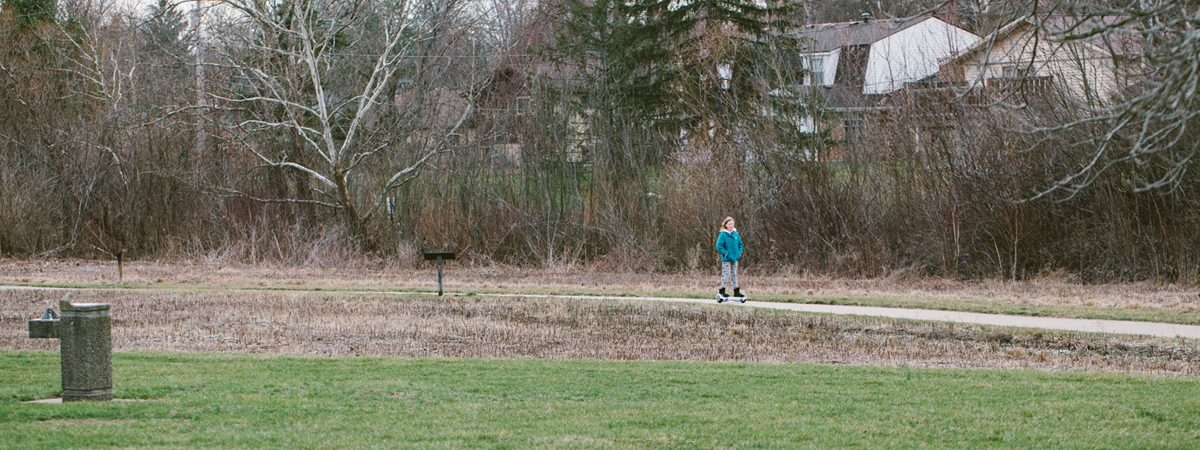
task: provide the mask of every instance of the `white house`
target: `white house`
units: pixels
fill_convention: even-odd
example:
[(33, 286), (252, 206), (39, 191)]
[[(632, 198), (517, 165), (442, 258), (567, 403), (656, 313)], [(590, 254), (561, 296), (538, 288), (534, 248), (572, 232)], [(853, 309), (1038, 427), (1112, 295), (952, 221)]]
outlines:
[(1142, 39), (1136, 30), (1116, 28), (1110, 32), (1068, 41), (1063, 39), (1065, 34), (1082, 33), (1092, 29), (1112, 26), (1120, 21), (1122, 17), (1097, 17), (1084, 19), (1068, 16), (1048, 16), (1044, 17), (1025, 17), (1008, 24), (964, 51), (946, 64), (964, 82), (973, 88), (1052, 84), (1061, 87), (1079, 100), (1101, 102), (1108, 100), (1125, 86), (1128, 71), (1141, 70), (1138, 57), (1141, 52)]
[(796, 117), (791, 119), (801, 133), (816, 133), (827, 129), (835, 142), (855, 139), (863, 128), (866, 113), (883, 109), (879, 102), (888, 94), (904, 88), (905, 84), (925, 79), (939, 72), (940, 65), (979, 41), (979, 37), (932, 16), (876, 20), (865, 14), (862, 21), (808, 25), (800, 31), (799, 64), (808, 71), (801, 87), (792, 90), (818, 101), (823, 112), (820, 117)]
[(836, 86), (860, 88), (863, 95), (886, 94), (903, 88), (905, 83), (920, 80), (938, 72), (940, 63), (975, 44), (981, 38), (932, 16), (897, 19), (872, 19), (864, 14), (864, 20), (856, 22), (830, 23), (804, 26), (800, 34), (802, 40), (799, 54), (803, 67), (812, 74), (804, 80), (806, 85), (831, 87)]

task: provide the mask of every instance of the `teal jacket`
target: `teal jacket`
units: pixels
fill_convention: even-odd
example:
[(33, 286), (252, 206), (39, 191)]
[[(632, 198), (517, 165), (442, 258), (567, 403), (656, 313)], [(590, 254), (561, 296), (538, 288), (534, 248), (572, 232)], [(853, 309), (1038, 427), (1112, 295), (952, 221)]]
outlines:
[(716, 249), (721, 256), (721, 262), (736, 262), (743, 255), (743, 244), (742, 240), (737, 232), (729, 232), (722, 230), (718, 236), (716, 244)]

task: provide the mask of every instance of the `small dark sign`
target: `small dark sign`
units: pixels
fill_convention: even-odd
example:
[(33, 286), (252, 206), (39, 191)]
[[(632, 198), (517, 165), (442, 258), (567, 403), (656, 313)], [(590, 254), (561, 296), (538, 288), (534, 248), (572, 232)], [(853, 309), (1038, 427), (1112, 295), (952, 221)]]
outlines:
[(445, 260), (451, 260), (455, 259), (455, 252), (427, 252), (423, 254), (424, 260), (433, 261), (440, 259)]
[(437, 261), (438, 269), (438, 296), (442, 296), (443, 292), (442, 271), (443, 261), (455, 259), (455, 252), (426, 252), (428, 253), (423, 253), (424, 259), (430, 261)]

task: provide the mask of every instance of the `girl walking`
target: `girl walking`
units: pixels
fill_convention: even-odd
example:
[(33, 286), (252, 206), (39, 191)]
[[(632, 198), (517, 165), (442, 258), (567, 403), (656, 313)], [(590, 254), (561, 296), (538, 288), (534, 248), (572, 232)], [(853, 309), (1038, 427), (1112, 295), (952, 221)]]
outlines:
[(723, 297), (728, 298), (726, 291), (727, 282), (733, 287), (734, 297), (739, 298), (745, 297), (741, 294), (737, 278), (738, 261), (743, 253), (743, 243), (736, 229), (734, 218), (727, 217), (723, 220), (716, 244), (716, 249), (721, 256), (722, 272), (719, 294)]

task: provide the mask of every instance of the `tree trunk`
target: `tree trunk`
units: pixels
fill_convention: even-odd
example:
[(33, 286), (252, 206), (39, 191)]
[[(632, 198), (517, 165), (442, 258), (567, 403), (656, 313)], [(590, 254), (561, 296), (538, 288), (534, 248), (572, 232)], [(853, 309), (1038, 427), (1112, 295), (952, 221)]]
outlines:
[(349, 193), (347, 177), (345, 173), (339, 173), (334, 179), (337, 187), (338, 195), (338, 201), (342, 207), (347, 225), (352, 236), (359, 241), (362, 246), (369, 252), (374, 252), (378, 250), (377, 244), (374, 241), (366, 232), (366, 227), (358, 212), (354, 202)]

